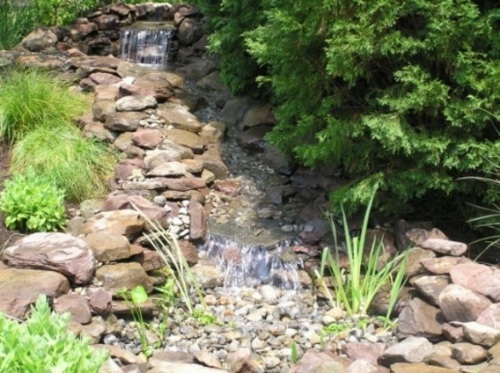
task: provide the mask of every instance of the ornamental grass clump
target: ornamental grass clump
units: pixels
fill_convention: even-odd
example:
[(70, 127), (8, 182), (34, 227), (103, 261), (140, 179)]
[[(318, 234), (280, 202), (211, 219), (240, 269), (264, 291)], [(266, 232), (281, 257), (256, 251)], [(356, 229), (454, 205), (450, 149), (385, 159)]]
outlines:
[(19, 322), (0, 313), (0, 372), (8, 373), (25, 372), (97, 373), (108, 358), (108, 352), (104, 349), (91, 349), (89, 339), (85, 338), (80, 339), (68, 331), (68, 326), (70, 319), (70, 314), (59, 315), (52, 312), (45, 296), (41, 295), (32, 310), (31, 315), (26, 322)]
[(103, 195), (107, 192), (108, 181), (112, 174), (117, 159), (115, 154), (109, 146), (97, 140), (85, 138), (80, 130), (74, 126), (67, 126), (58, 121), (43, 124), (27, 134), (13, 146), (10, 172), (14, 173), (23, 172), (29, 168), (35, 169), (38, 174), (48, 179), (64, 191), (68, 201), (78, 201)]
[[(365, 213), (361, 231), (359, 236), (353, 236), (350, 232), (345, 211), (341, 206), (345, 238), (345, 248), (349, 263), (349, 272), (340, 267), (339, 255), (340, 249), (338, 244), (336, 228), (332, 218), (330, 219), (335, 245), (333, 252), (327, 247), (323, 250), (320, 268), (316, 275), (325, 293), (334, 307), (343, 307), (348, 315), (367, 314), (371, 304), (378, 292), (387, 284), (391, 284), (391, 290), (386, 320), (390, 317), (394, 309), (399, 294), (405, 282), (406, 260), (406, 254), (400, 254), (387, 261), (381, 269), (379, 265), (379, 260), (384, 251), (384, 245), (382, 240), (374, 240), (367, 254), (365, 247), (369, 217), (375, 193), (373, 193)], [(325, 276), (333, 276), (333, 293), (326, 285)]]
[(62, 126), (69, 127), (73, 126), (72, 120), (82, 114), (89, 106), (89, 100), (85, 95), (69, 91), (70, 84), (58, 78), (55, 74), (39, 69), (16, 69), (5, 72), (0, 78), (0, 138), (12, 143), (22, 139), (26, 135), (41, 125), (59, 129)]

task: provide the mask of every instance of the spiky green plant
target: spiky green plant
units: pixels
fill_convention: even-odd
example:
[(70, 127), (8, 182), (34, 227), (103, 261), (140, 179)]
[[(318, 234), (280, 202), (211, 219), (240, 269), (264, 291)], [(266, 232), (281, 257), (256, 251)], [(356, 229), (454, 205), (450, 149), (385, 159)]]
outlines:
[(30, 168), (35, 169), (38, 174), (43, 176), (65, 191), (66, 198), (70, 201), (79, 201), (105, 194), (108, 187), (108, 182), (116, 162), (116, 157), (109, 146), (97, 140), (85, 138), (79, 129), (73, 126), (67, 126), (62, 122), (47, 122), (27, 134), (13, 146), (10, 170), (13, 173), (21, 173)]

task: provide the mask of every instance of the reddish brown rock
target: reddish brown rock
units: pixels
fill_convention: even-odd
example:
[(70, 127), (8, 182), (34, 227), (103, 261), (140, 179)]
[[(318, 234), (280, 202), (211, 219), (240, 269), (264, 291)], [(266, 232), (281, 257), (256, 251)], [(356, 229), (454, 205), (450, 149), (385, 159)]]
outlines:
[(443, 323), (442, 326), (442, 332), (446, 339), (452, 342), (461, 342), (464, 340), (464, 336), (463, 329), (461, 326), (455, 326), (448, 323)]
[(425, 249), (431, 250), (435, 252), (440, 254), (453, 256), (457, 257), (463, 255), (467, 250), (467, 244), (439, 238), (430, 238), (419, 244), (419, 246)]
[(399, 316), (398, 331), (405, 335), (412, 335), (430, 338), (436, 337), (442, 334), (441, 326), (438, 321), (440, 317), (438, 317), (440, 310), (436, 307), (434, 307), (418, 298), (413, 298), (402, 311)]
[(239, 195), (241, 190), (241, 183), (236, 180), (232, 179), (230, 180), (224, 180), (216, 181), (214, 186), (216, 191), (217, 190), (223, 192), (223, 193), (234, 197)]
[(62, 274), (52, 271), (47, 271), (27, 269), (8, 268), (0, 270), (0, 311), (16, 318), (23, 319), (30, 308), (37, 300), (39, 295), (44, 294), (51, 298), (57, 297), (68, 292), (70, 287), (68, 280)]
[(123, 235), (111, 234), (107, 232), (98, 232), (87, 235), (84, 239), (92, 249), (96, 258), (100, 262), (110, 262), (129, 258), (131, 255), (129, 241)]
[(481, 313), (491, 305), (491, 301), (487, 298), (462, 286), (454, 284), (449, 284), (441, 293), (439, 299), (439, 305), (444, 316), (449, 322), (456, 321), (464, 321), (462, 322), (475, 321)]
[(121, 78), (120, 78), (113, 74), (101, 72), (93, 72), (89, 77), (89, 79), (98, 85), (110, 85), (115, 84), (121, 81)]
[(470, 261), (469, 259), (463, 257), (459, 257), (443, 256), (445, 257), (436, 258), (422, 259), (421, 262), (422, 266), (429, 272), (436, 275), (440, 275), (449, 274), (450, 269), (459, 264), (466, 263)]
[(194, 200), (191, 200), (189, 206), (188, 211), (190, 218), (190, 239), (195, 240), (204, 239), (206, 235), (207, 231), (207, 226), (205, 212), (202, 204)]
[(421, 274), (425, 273), (425, 269), (421, 263), (424, 260), (433, 258), (437, 255), (435, 253), (429, 250), (426, 250), (419, 247), (415, 247), (410, 249), (408, 253), (407, 262), (406, 273), (409, 278)]
[(141, 233), (145, 226), (145, 220), (134, 210), (125, 209), (121, 210), (102, 212), (85, 221), (81, 229), (81, 234), (89, 234), (97, 232), (106, 232), (110, 234), (125, 235), (130, 241), (137, 237)]
[(100, 287), (88, 288), (87, 293), (89, 297), (89, 304), (92, 312), (98, 315), (105, 315), (111, 312), (112, 306), (112, 294)]
[(453, 282), (466, 288), (488, 297), (489, 298), (496, 302), (500, 302), (500, 269), (495, 267), (471, 262), (469, 263), (460, 264), (450, 269), (450, 275)]
[(157, 147), (157, 146), (161, 144), (165, 137), (162, 131), (155, 129), (149, 129), (139, 128), (132, 136), (132, 142), (139, 147), (146, 149), (153, 149)]
[(378, 360), (379, 364), (388, 367), (393, 365), (394, 363), (403, 362), (417, 363), (422, 362), (432, 354), (433, 350), (433, 346), (426, 338), (410, 336), (406, 339), (396, 344), (385, 350)]
[(421, 363), (417, 364), (405, 363), (398, 363), (391, 365), (391, 373), (456, 373), (457, 370), (440, 367), (428, 365)]
[(119, 263), (112, 265), (104, 265), (96, 271), (96, 276), (98, 280), (103, 282), (104, 289), (110, 292), (115, 296), (124, 288), (130, 290), (141, 284), (148, 292), (152, 291), (152, 285), (147, 275), (142, 266), (138, 263)]
[(150, 271), (160, 269), (165, 267), (165, 263), (161, 255), (157, 251), (153, 250), (144, 249), (143, 252), (137, 255), (132, 258), (133, 261), (139, 263), (143, 267), (145, 271)]
[(449, 276), (421, 276), (412, 281), (412, 285), (414, 285), (420, 293), (434, 305), (439, 305), (439, 296), (444, 289), (450, 284)]
[(477, 320), (477, 322), (490, 327), (500, 330), (500, 303), (496, 303), (491, 305), (480, 314)]
[(83, 240), (64, 233), (59, 233), (35, 233), (20, 239), (3, 251), (2, 258), (9, 266), (49, 270), (59, 272), (68, 277), (69, 280), (76, 284), (85, 284), (90, 281), (94, 273), (96, 263), (94, 255), (89, 245)]
[(175, 178), (170, 179), (164, 178), (157, 178), (162, 180), (164, 187), (169, 190), (180, 191), (186, 191), (196, 189), (201, 189), (207, 187), (203, 179), (195, 177), (182, 177), (173, 179)]
[(91, 322), (91, 313), (89, 304), (86, 298), (81, 295), (77, 294), (67, 294), (59, 297), (55, 300), (53, 308), (54, 308), (54, 311), (60, 314), (67, 312), (71, 314), (71, 318), (72, 320), (81, 324), (87, 324)]
[(462, 343), (457, 343), (452, 346), (452, 357), (462, 364), (476, 364), (483, 361), (488, 357), (488, 353), (483, 347), (469, 343), (461, 342)]
[(129, 131), (136, 131), (139, 127), (140, 121), (147, 117), (147, 114), (140, 112), (117, 112), (105, 116), (105, 122), (104, 126), (108, 129), (114, 131), (122, 132)]
[(196, 247), (190, 242), (185, 240), (181, 240), (178, 242), (181, 250), (185, 259), (189, 266), (193, 266), (198, 263), (198, 251)]
[(449, 238), (445, 234), (438, 229), (434, 227), (432, 230), (428, 230), (420, 228), (414, 228), (407, 231), (405, 235), (409, 242), (415, 246), (419, 246), (423, 242), (429, 239), (437, 238), (446, 240)]
[(350, 359), (354, 361), (359, 359), (364, 360), (374, 365), (377, 365), (378, 358), (380, 357), (387, 347), (387, 345), (382, 343), (373, 343), (375, 344), (364, 342), (346, 343), (342, 348), (342, 352)]
[(199, 154), (203, 153), (203, 150), (205, 146), (205, 142), (203, 138), (197, 134), (190, 131), (179, 129), (168, 129), (164, 131), (167, 138), (176, 143), (183, 146), (190, 148), (195, 154)]

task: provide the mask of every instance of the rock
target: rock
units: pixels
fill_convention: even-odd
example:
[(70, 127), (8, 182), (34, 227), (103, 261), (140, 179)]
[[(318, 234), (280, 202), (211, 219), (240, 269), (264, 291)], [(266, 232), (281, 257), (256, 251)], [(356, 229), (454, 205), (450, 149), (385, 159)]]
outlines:
[(449, 284), (441, 293), (439, 299), (439, 305), (444, 316), (449, 321), (461, 321), (466, 322), (471, 321), (475, 321), (484, 310), (490, 306), (491, 302), (485, 297), (459, 285), (453, 284)]
[(91, 309), (94, 314), (101, 315), (105, 315), (111, 312), (112, 306), (112, 294), (100, 287), (96, 287), (87, 289), (87, 293), (89, 297), (89, 304)]
[(220, 114), (221, 119), (226, 123), (233, 126), (240, 122), (246, 112), (252, 104), (252, 99), (247, 96), (243, 97), (235, 97), (228, 100), (222, 110)]
[(448, 323), (443, 323), (442, 326), (442, 332), (444, 337), (448, 340), (455, 343), (456, 342), (460, 342), (464, 341), (465, 336), (464, 338), (463, 327), (459, 326), (452, 325)]
[(494, 267), (476, 263), (471, 261), (470, 263), (458, 264), (450, 270), (450, 275), (453, 282), (466, 288), (488, 297), (495, 302), (500, 302), (500, 269)]
[(217, 179), (222, 180), (227, 178), (230, 173), (226, 165), (222, 159), (218, 147), (214, 144), (208, 144), (203, 155), (197, 155), (195, 159), (200, 161), (203, 163), (203, 167), (213, 173)]
[(193, 18), (184, 18), (179, 26), (178, 31), (177, 37), (179, 44), (184, 46), (188, 46), (193, 44), (201, 38), (203, 34), (202, 24)]
[(271, 113), (272, 106), (267, 103), (257, 103), (248, 108), (238, 126), (241, 130), (263, 124), (274, 124), (275, 121), (272, 116)]
[(83, 128), (83, 132), (86, 138), (95, 138), (105, 142), (109, 142), (112, 143), (117, 137), (115, 133), (113, 133), (104, 127), (103, 123), (95, 121), (91, 117), (91, 121), (85, 123)]
[(139, 147), (146, 149), (154, 149), (162, 143), (165, 138), (165, 134), (161, 130), (145, 128), (141, 128), (132, 134), (132, 142)]
[(99, 100), (94, 102), (92, 106), (92, 110), (94, 119), (98, 121), (105, 121), (105, 117), (112, 115), (116, 112), (115, 107), (115, 101), (113, 100)]
[(203, 350), (196, 354), (195, 354), (194, 358), (195, 362), (197, 362), (205, 366), (213, 368), (222, 369), (222, 366), (219, 360), (212, 355), (208, 350)]
[(131, 255), (129, 241), (124, 236), (115, 234), (110, 234), (106, 232), (95, 232), (97, 233), (92, 233), (85, 237), (85, 241), (92, 249), (96, 258), (100, 262), (110, 262), (129, 258)]
[(86, 298), (81, 295), (77, 294), (65, 294), (58, 297), (54, 303), (53, 307), (54, 311), (60, 314), (67, 312), (71, 313), (71, 318), (72, 320), (81, 324), (86, 324), (90, 323), (92, 318), (89, 304)]
[[(343, 373), (344, 371), (341, 366), (339, 367), (335, 360), (333, 356), (327, 352), (322, 352), (311, 350), (307, 350), (295, 367), (289, 370), (289, 373), (307, 373), (320, 371), (322, 365), (323, 366), (333, 363), (335, 366), (331, 368), (330, 372), (335, 373)], [(326, 373), (328, 371), (321, 371)]]
[(202, 137), (192, 132), (180, 129), (169, 129), (164, 131), (165, 136), (172, 141), (180, 145), (190, 148), (196, 154), (201, 154), (205, 146), (205, 142)]
[(479, 323), (493, 328), (500, 329), (500, 303), (497, 303), (490, 305), (487, 309), (483, 311), (477, 319), (476, 321)]
[(132, 144), (132, 137), (133, 133), (131, 132), (124, 132), (126, 133), (121, 133), (115, 140), (112, 145), (117, 148), (119, 150), (123, 152), (125, 152), (130, 146), (134, 146)]
[[(250, 128), (238, 134), (238, 141), (241, 146), (245, 149), (251, 152), (263, 153), (267, 149), (266, 146), (265, 136), (268, 132), (272, 130), (272, 127), (265, 125), (259, 125)], [(269, 157), (271, 162), (273, 162), (273, 158)], [(277, 164), (281, 162), (275, 162)]]
[(149, 293), (152, 289), (152, 285), (146, 273), (140, 264), (136, 263), (117, 263), (119, 264), (108, 265), (104, 265), (96, 270), (96, 276), (98, 280), (103, 282), (104, 289), (110, 292), (115, 296), (124, 288), (131, 290), (141, 284)]
[(82, 330), (81, 335), (89, 338), (92, 344), (99, 343), (99, 342), (106, 331), (106, 326), (104, 320), (99, 316), (93, 317), (91, 323), (84, 325)]
[(113, 85), (114, 86), (105, 85), (103, 86), (98, 86), (94, 87), (94, 97), (95, 101), (105, 100), (112, 101), (116, 101), (118, 98), (118, 87)]
[(289, 176), (293, 174), (297, 167), (295, 163), (291, 159), (287, 158), (284, 154), (274, 147), (270, 146), (269, 144), (265, 144), (264, 149), (264, 154), (263, 156), (266, 163), (268, 165), (276, 172), (282, 175)]
[(152, 369), (148, 370), (148, 373), (228, 373), (227, 371), (213, 368), (210, 368), (195, 364), (176, 363), (168, 362), (158, 362)]
[(105, 115), (105, 122), (104, 126), (108, 129), (114, 131), (122, 132), (127, 131), (134, 131), (138, 129), (140, 121), (147, 117), (147, 115), (141, 112), (117, 112), (109, 115)]
[(226, 360), (227, 365), (232, 373), (261, 373), (261, 368), (257, 362), (252, 356), (251, 350), (246, 348), (241, 348), (233, 352), (229, 353)]
[(2, 258), (9, 266), (16, 267), (21, 267), (55, 271), (67, 276), (70, 281), (76, 284), (85, 284), (89, 282), (94, 274), (95, 266), (95, 259), (92, 250), (88, 244), (83, 240), (64, 233), (35, 233), (17, 240), (13, 245), (6, 248), (2, 254)]
[(163, 106), (157, 112), (160, 117), (164, 119), (167, 125), (171, 125), (176, 128), (194, 133), (198, 133), (203, 129), (197, 118), (192, 113), (191, 114), (186, 106), (169, 104)]
[(440, 336), (442, 333), (440, 324), (438, 323), (440, 310), (436, 307), (430, 305), (418, 298), (414, 298), (409, 301), (407, 306), (402, 310), (399, 316), (398, 331), (404, 335), (412, 335), (430, 338)]
[(200, 80), (198, 82), (196, 86), (200, 89), (208, 92), (211, 91), (215, 91), (214, 94), (220, 94), (226, 97), (226, 99), (230, 97), (230, 93), (227, 87), (223, 84), (222, 84), (217, 71), (214, 71)]
[(439, 238), (430, 238), (419, 244), (419, 247), (430, 250), (440, 254), (448, 255), (457, 257), (463, 255), (467, 250), (467, 245), (463, 243), (448, 240)]
[(463, 331), (465, 336), (470, 342), (484, 346), (490, 347), (495, 345), (496, 343), (500, 342), (500, 329), (494, 328), (481, 324), (477, 322), (468, 322), (463, 324)]
[(222, 285), (224, 276), (222, 272), (218, 269), (210, 265), (204, 264), (199, 262), (191, 268), (192, 272), (203, 288), (207, 289), (216, 287)]
[(433, 353), (433, 346), (426, 338), (410, 336), (406, 339), (388, 348), (378, 359), (379, 364), (388, 367), (395, 363), (402, 362), (406, 362), (417, 363), (422, 362)]
[(131, 352), (117, 345), (99, 344), (94, 344), (93, 348), (105, 349), (109, 351), (110, 357), (118, 359), (121, 363), (125, 365), (138, 364), (145, 363), (146, 359), (141, 355), (137, 356)]
[(485, 360), (488, 356), (487, 351), (482, 347), (468, 343), (457, 343), (452, 346), (452, 357), (462, 364), (476, 364), (480, 362)]
[(160, 166), (166, 162), (180, 161), (184, 159), (188, 159), (193, 158), (193, 154), (191, 150), (185, 147), (176, 144), (174, 145), (168, 146), (168, 149), (158, 149), (147, 151), (144, 160), (146, 168), (150, 170)]
[(21, 40), (21, 45), (28, 50), (32, 52), (40, 52), (46, 49), (54, 49), (58, 41), (58, 37), (51, 29), (46, 27), (36, 29), (29, 34)]
[(425, 298), (429, 300), (432, 304), (437, 305), (439, 304), (439, 296), (444, 289), (450, 284), (450, 280), (448, 276), (421, 276), (414, 280), (412, 283)]
[(143, 268), (147, 272), (164, 268), (166, 264), (161, 255), (157, 251), (153, 250), (143, 250), (141, 253), (134, 256), (132, 260), (140, 264)]
[(188, 211), (190, 219), (190, 240), (197, 240), (204, 239), (206, 235), (207, 231), (207, 224), (206, 220), (205, 211), (202, 204), (194, 200), (191, 200), (189, 206)]
[(427, 365), (423, 364), (396, 363), (396, 364), (391, 365), (391, 373), (456, 373), (456, 371), (451, 369), (432, 366)]
[(363, 360), (357, 360), (350, 364), (346, 371), (346, 373), (381, 373), (384, 371), (379, 366), (372, 364), (367, 361)]
[(408, 244), (412, 244), (414, 246), (418, 246), (422, 243), (428, 239), (432, 239), (437, 238), (446, 240), (449, 238), (445, 234), (438, 229), (434, 228), (430, 230), (428, 230), (421, 228), (413, 228), (408, 230), (407, 230), (405, 234)]
[(211, 122), (202, 127), (200, 135), (206, 142), (211, 143), (216, 143), (218, 144), (223, 142), (225, 134), (227, 131), (227, 124), (221, 121)]
[(149, 108), (157, 108), (157, 103), (156, 99), (152, 96), (125, 96), (116, 101), (115, 107), (117, 111), (142, 111)]
[(57, 272), (27, 269), (9, 268), (0, 270), (0, 311), (18, 319), (23, 319), (30, 308), (37, 300), (40, 294), (44, 294), (51, 298), (55, 298), (68, 292), (70, 287), (68, 280), (61, 274)]
[(124, 208), (131, 208), (138, 211), (142, 216), (151, 221), (159, 223), (162, 227), (166, 227), (167, 223), (166, 224), (167, 212), (163, 208), (157, 205), (150, 201), (145, 198), (138, 195), (132, 195), (127, 197), (128, 205)]
[(436, 258), (422, 259), (421, 262), (422, 266), (429, 272), (436, 275), (440, 275), (449, 274), (450, 270), (455, 266), (459, 264), (465, 263), (471, 261), (468, 259), (463, 257), (459, 257), (443, 256), (445, 257)]
[(436, 254), (432, 251), (423, 249), (419, 247), (415, 247), (408, 250), (406, 273), (406, 275), (410, 278), (420, 274), (425, 274), (425, 269), (421, 263), (423, 260), (435, 258)]
[(377, 366), (378, 359), (382, 354), (387, 347), (387, 345), (380, 343), (353, 342), (352, 342), (345, 344), (342, 348), (342, 352), (350, 359), (354, 361), (361, 360), (365, 361), (375, 366)]
[(187, 173), (186, 167), (183, 163), (176, 161), (167, 162), (160, 165), (154, 168), (146, 173), (147, 176), (160, 177), (175, 177), (186, 176), (186, 171)]
[(162, 178), (161, 180), (166, 190), (167, 189), (177, 191), (186, 191), (194, 189), (201, 189), (206, 187), (205, 181), (203, 179), (195, 177), (180, 177), (182, 178), (172, 179)]
[(91, 218), (86, 220), (81, 229), (81, 233), (88, 235), (89, 234), (97, 232), (105, 232), (109, 234), (125, 235), (130, 241), (137, 237), (141, 233), (145, 226), (145, 223), (139, 213), (133, 210), (125, 209), (123, 210), (119, 210), (99, 213)]
[(121, 78), (120, 78), (113, 74), (104, 72), (95, 72), (91, 74), (90, 73), (89, 79), (98, 85), (111, 85), (116, 84), (121, 81)]

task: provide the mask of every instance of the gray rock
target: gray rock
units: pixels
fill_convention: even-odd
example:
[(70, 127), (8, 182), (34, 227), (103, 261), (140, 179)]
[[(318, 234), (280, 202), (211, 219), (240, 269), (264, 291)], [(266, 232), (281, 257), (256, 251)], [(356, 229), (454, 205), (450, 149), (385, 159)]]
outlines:
[(133, 210), (125, 209), (123, 210), (119, 210), (99, 213), (86, 221), (81, 228), (81, 233), (85, 234), (89, 234), (97, 232), (105, 232), (112, 234), (125, 235), (131, 241), (141, 233), (145, 226), (144, 220), (140, 217), (139, 213)]
[(490, 306), (491, 302), (490, 300), (483, 296), (459, 285), (453, 284), (449, 284), (441, 293), (439, 299), (439, 305), (444, 316), (449, 321), (461, 321), (466, 322), (471, 321), (475, 321), (484, 310)]
[(149, 293), (152, 289), (152, 285), (149, 278), (143, 268), (139, 263), (117, 263), (119, 264), (108, 265), (104, 265), (96, 270), (96, 278), (100, 281), (102, 281), (104, 289), (110, 292), (115, 296), (124, 288), (130, 290), (141, 284)]
[(171, 125), (176, 128), (195, 133), (199, 133), (202, 129), (202, 127), (197, 118), (193, 114), (189, 112), (188, 108), (182, 105), (167, 104), (162, 106), (158, 111), (158, 115), (165, 120), (166, 125)]
[(55, 303), (53, 307), (55, 312), (61, 314), (67, 312), (71, 314), (71, 320), (77, 322), (81, 324), (86, 324), (90, 323), (92, 318), (89, 303), (86, 298), (81, 295), (75, 294), (66, 294), (57, 298)]
[(115, 106), (117, 111), (142, 111), (149, 108), (157, 108), (157, 103), (156, 99), (152, 96), (125, 96), (116, 101)]
[(452, 346), (452, 357), (462, 364), (475, 364), (479, 363), (483, 361), (488, 357), (488, 353), (483, 347), (479, 346), (469, 343), (457, 343)]
[(168, 139), (180, 145), (190, 148), (196, 154), (201, 154), (205, 146), (205, 142), (202, 137), (192, 132), (180, 129), (171, 129), (163, 131)]
[(439, 238), (430, 238), (419, 244), (419, 246), (425, 249), (431, 250), (437, 253), (446, 255), (455, 256), (457, 257), (463, 255), (467, 250), (467, 245), (463, 243), (448, 240)]
[(465, 336), (470, 342), (484, 346), (491, 347), (500, 342), (500, 330), (498, 329), (483, 325), (477, 322), (468, 322), (463, 324), (463, 331)]
[(433, 353), (433, 346), (426, 338), (420, 337), (414, 337), (412, 336), (390, 347), (379, 357), (378, 362), (382, 365), (388, 367), (395, 363), (402, 362), (406, 362), (417, 363), (422, 362)]
[(127, 131), (135, 131), (139, 126), (140, 121), (147, 117), (147, 114), (139, 112), (117, 112), (106, 116), (104, 127), (108, 129), (114, 131), (122, 132)]
[(186, 176), (186, 167), (183, 163), (176, 161), (170, 161), (172, 162), (167, 162), (160, 165), (150, 170), (146, 174), (147, 176), (160, 177), (175, 177)]
[(466, 288), (488, 297), (489, 298), (496, 302), (500, 302), (500, 269), (495, 267), (471, 262), (457, 265), (450, 270), (450, 275), (453, 282)]
[(94, 232), (85, 237), (85, 241), (92, 249), (96, 258), (100, 262), (109, 262), (128, 258), (131, 256), (129, 240), (122, 235), (112, 234), (105, 232)]
[(444, 289), (450, 284), (450, 280), (448, 276), (421, 276), (414, 280), (412, 283), (425, 298), (429, 300), (432, 304), (437, 305), (439, 304), (439, 296)]

